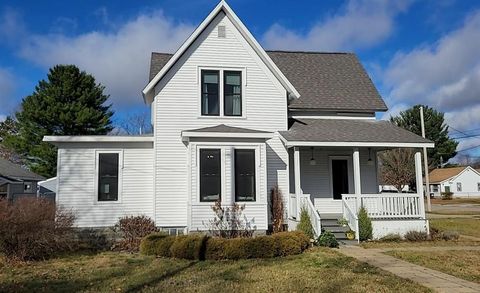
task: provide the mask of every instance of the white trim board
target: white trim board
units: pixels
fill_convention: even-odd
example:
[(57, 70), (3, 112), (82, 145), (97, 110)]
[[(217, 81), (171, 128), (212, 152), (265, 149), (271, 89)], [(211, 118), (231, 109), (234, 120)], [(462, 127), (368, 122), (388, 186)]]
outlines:
[(213, 138), (261, 138), (268, 139), (273, 138), (274, 134), (272, 133), (235, 133), (227, 132), (229, 133), (223, 132), (206, 132), (186, 131), (182, 131), (181, 135), (184, 140), (190, 138), (190, 137)]
[(151, 142), (155, 141), (153, 136), (112, 136), (105, 135), (101, 136), (98, 136), (44, 136), (43, 141), (46, 142), (71, 143), (78, 142)]
[(288, 141), (282, 137), (284, 142), (288, 148), (299, 146), (318, 146), (323, 147), (321, 146), (328, 147), (377, 147), (400, 148), (424, 148), (422, 147), (433, 148), (435, 143), (399, 143), (377, 142), (326, 142), (304, 141)]
[(195, 41), (220, 12), (223, 11), (232, 22), (242, 35), (280, 82), (285, 89), (295, 98), (301, 97), (299, 93), (271, 59), (268, 55), (225, 1), (222, 0), (210, 13), (207, 17), (195, 30), (168, 61), (165, 65), (147, 85), (143, 90), (142, 93), (145, 103), (152, 104), (154, 97), (154, 89), (157, 84)]

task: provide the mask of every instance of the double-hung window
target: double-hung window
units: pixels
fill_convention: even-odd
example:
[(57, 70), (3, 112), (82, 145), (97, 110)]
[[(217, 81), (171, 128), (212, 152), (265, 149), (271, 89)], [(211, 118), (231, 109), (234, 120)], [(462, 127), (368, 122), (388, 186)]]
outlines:
[(220, 116), (219, 84), (219, 79), (220, 75), (218, 70), (202, 70), (201, 78), (202, 82), (201, 89), (201, 114), (208, 116)]
[(199, 153), (200, 153), (200, 202), (212, 202), (221, 200), (221, 149), (201, 149)]
[(201, 70), (201, 116), (243, 116), (242, 93), (242, 71), (228, 70)]
[(457, 191), (460, 192), (462, 191), (462, 183), (461, 182), (457, 182), (456, 186), (457, 184)]
[(98, 201), (117, 201), (119, 192), (119, 153), (98, 153)]
[(235, 149), (235, 160), (234, 164), (235, 168), (235, 201), (256, 201), (256, 184), (255, 171), (256, 167), (255, 160), (255, 149)]

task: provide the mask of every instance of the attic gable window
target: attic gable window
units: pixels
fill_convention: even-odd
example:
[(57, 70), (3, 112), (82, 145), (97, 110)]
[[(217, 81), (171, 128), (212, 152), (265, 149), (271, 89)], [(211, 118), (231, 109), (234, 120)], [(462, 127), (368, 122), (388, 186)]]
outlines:
[(219, 116), (220, 103), (219, 98), (219, 70), (202, 70), (201, 75), (201, 114), (208, 116)]

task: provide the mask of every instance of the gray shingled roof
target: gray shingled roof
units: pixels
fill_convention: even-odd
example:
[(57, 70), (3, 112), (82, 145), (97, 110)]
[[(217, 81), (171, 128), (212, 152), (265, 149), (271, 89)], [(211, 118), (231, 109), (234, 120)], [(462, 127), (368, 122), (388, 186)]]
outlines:
[(21, 180), (34, 180), (38, 181), (46, 179), (45, 178), (39, 175), (22, 168), (22, 166), (12, 163), (10, 161), (0, 158), (0, 176), (12, 179)]
[(295, 121), (288, 131), (283, 131), (279, 133), (288, 141), (334, 142), (367, 142), (390, 143), (431, 143), (433, 142), (397, 126), (388, 121), (380, 120), (334, 119), (300, 119)]
[(248, 129), (246, 128), (234, 127), (223, 124), (220, 124), (220, 125), (191, 130), (187, 130), (190, 132), (208, 132), (229, 133), (271, 133), (266, 131)]
[[(290, 109), (310, 109), (352, 111), (386, 111), (387, 107), (355, 54), (349, 53), (292, 52), (278, 51), (266, 51), (274, 62), (302, 96), (292, 101), (289, 106)], [(159, 72), (172, 56), (172, 54), (160, 53), (152, 53), (150, 72), (150, 81)]]

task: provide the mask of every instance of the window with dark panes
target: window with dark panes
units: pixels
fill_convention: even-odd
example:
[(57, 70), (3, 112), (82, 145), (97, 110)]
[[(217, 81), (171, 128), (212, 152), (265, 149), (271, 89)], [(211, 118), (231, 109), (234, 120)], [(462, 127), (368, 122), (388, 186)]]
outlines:
[(241, 71), (224, 71), (224, 114), (226, 116), (242, 116), (242, 90)]
[(207, 115), (218, 116), (220, 107), (219, 98), (219, 71), (213, 70), (201, 70), (201, 115)]
[(99, 153), (98, 176), (98, 201), (118, 201), (119, 170), (119, 153)]
[(235, 152), (235, 201), (256, 201), (255, 166), (255, 150), (251, 149), (236, 149)]
[(221, 153), (220, 149), (200, 149), (200, 201), (205, 202), (211, 202), (216, 201), (221, 199)]

